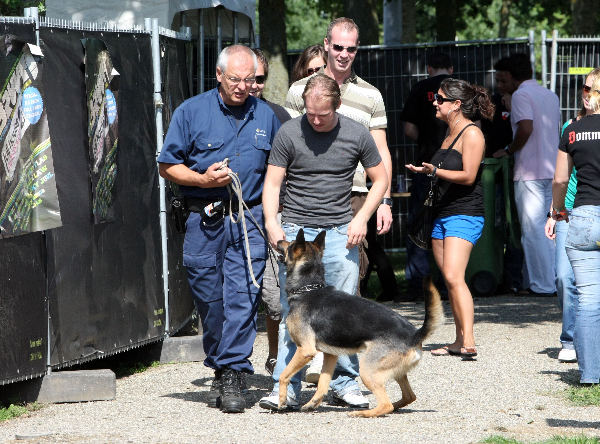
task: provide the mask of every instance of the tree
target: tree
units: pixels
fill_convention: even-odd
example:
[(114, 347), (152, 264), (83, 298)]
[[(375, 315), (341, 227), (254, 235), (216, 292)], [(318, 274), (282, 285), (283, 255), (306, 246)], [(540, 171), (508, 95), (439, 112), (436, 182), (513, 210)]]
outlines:
[(40, 15), (45, 11), (45, 0), (0, 0), (0, 16), (23, 16), (24, 10), (25, 8), (34, 7), (38, 7)]
[(377, 6), (382, 4), (382, 0), (345, 0), (345, 16), (353, 19), (359, 27), (360, 33), (360, 45), (377, 45), (380, 43), (379, 38), (379, 20), (377, 10), (378, 10)]
[(572, 22), (572, 31), (574, 35), (593, 35), (597, 33), (598, 27), (598, 16), (596, 12), (600, 4), (600, 0), (571, 0)]
[(283, 104), (286, 96), (289, 85), (289, 77), (287, 67), (287, 51), (286, 28), (285, 18), (286, 14), (285, 0), (260, 0), (258, 9), (260, 18), (259, 25), (261, 48), (264, 52), (269, 62), (269, 76), (263, 93), (266, 98), (278, 104)]
[(456, 34), (456, 28), (457, 10), (460, 0), (436, 0), (436, 20), (435, 20), (437, 35), (437, 41), (450, 41), (455, 40)]

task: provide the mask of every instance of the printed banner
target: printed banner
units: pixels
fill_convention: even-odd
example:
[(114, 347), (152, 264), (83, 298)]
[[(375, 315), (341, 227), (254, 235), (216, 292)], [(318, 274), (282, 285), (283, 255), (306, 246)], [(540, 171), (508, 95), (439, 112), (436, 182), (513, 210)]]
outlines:
[(10, 35), (0, 36), (0, 78), (3, 82), (0, 97), (0, 237), (9, 237), (58, 227), (62, 224), (56, 186), (52, 152), (42, 85), (43, 58), (41, 51), (38, 47), (20, 42)]
[(118, 73), (114, 68), (108, 51), (103, 42), (97, 39), (84, 39), (85, 53), (85, 68), (88, 115), (88, 139), (91, 165), (90, 172), (92, 184), (92, 206), (95, 223), (109, 222), (113, 220), (112, 207), (114, 200), (114, 187), (117, 174), (118, 130)]

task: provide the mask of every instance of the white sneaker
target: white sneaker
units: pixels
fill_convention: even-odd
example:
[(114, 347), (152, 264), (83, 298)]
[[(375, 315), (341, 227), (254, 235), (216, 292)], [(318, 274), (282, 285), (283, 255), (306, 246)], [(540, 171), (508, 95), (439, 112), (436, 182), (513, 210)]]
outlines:
[(304, 379), (308, 383), (317, 384), (321, 373), (323, 362), (323, 352), (318, 352), (314, 357), (310, 363), (306, 371)]
[(369, 407), (369, 401), (361, 392), (358, 387), (342, 395), (339, 395), (333, 391), (332, 396), (332, 402), (335, 404), (347, 406), (355, 408), (366, 409)]
[(568, 363), (572, 363), (577, 362), (576, 350), (572, 349), (562, 348), (558, 355), (558, 361), (561, 362)]
[[(270, 394), (264, 397), (259, 400), (259, 406), (265, 409), (275, 411), (279, 410), (278, 406), (279, 402), (279, 394), (278, 390), (273, 390)], [(286, 403), (285, 410), (298, 410), (300, 406), (297, 400), (293, 396), (288, 393)]]

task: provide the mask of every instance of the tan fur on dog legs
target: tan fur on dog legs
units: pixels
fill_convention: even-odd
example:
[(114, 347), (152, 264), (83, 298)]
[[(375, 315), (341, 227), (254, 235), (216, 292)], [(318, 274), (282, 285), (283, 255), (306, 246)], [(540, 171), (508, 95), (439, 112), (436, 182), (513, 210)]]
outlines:
[(389, 370), (385, 369), (386, 370), (377, 369), (373, 371), (361, 368), (359, 373), (364, 384), (375, 396), (377, 401), (377, 404), (374, 409), (357, 411), (348, 413), (349, 416), (358, 417), (375, 417), (385, 415), (393, 412), (394, 408), (385, 390), (385, 384), (389, 377)]
[(400, 400), (393, 403), (394, 409), (395, 411), (415, 401), (416, 400), (416, 396), (412, 390), (412, 389), (407, 378), (407, 374), (397, 378), (396, 380), (400, 386), (402, 393), (402, 397)]
[(279, 379), (279, 401), (278, 408), (282, 409), (286, 406), (287, 394), (287, 389), (289, 382), (293, 376), (312, 360), (316, 353), (316, 349), (308, 350), (302, 347), (298, 347), (292, 359), (282, 372)]
[(304, 411), (308, 411), (316, 409), (321, 403), (329, 388), (329, 384), (331, 380), (338, 358), (337, 356), (324, 353), (324, 359), (321, 372), (318, 383), (317, 389), (312, 399), (303, 406), (301, 410)]

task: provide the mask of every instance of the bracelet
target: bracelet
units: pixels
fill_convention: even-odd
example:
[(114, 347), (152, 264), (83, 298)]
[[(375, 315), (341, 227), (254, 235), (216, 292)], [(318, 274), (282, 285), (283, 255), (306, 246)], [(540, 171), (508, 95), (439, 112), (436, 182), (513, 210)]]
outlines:
[(557, 211), (556, 209), (552, 209), (552, 217), (555, 218), (559, 216), (565, 218), (568, 214), (567, 210), (564, 208), (561, 210)]
[(434, 166), (433, 171), (427, 175), (430, 177), (434, 177), (435, 176), (437, 171), (437, 167)]

